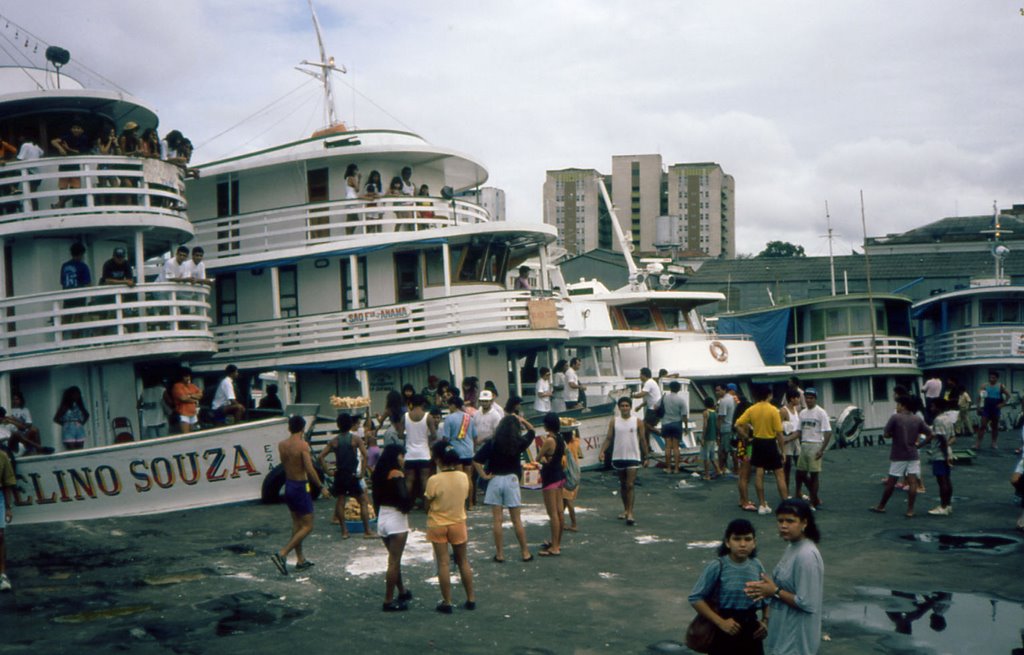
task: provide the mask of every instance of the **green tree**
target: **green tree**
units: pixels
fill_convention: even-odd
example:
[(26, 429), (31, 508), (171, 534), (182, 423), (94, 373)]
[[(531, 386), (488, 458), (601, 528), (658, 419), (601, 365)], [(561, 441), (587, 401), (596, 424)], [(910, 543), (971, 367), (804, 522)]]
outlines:
[(806, 257), (805, 251), (802, 246), (782, 241), (771, 241), (766, 244), (765, 249), (756, 256), (761, 258)]

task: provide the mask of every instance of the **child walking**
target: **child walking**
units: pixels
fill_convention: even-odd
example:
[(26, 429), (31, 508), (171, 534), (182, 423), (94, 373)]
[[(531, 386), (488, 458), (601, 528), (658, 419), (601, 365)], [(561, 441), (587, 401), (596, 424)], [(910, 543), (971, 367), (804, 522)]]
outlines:
[(433, 444), (432, 453), (439, 472), (427, 480), (425, 495), (427, 514), (427, 538), (433, 545), (442, 599), (435, 608), (439, 613), (449, 614), (453, 612), (448, 544), (451, 545), (462, 583), (466, 593), (466, 601), (462, 607), (473, 611), (476, 607), (471, 568), (467, 556), (468, 537), (465, 504), (470, 492), (470, 478), (462, 471), (459, 453), (444, 439)]
[(934, 440), (937, 445), (930, 450), (932, 470), (938, 486), (940, 498), (940, 505), (928, 511), (929, 515), (946, 516), (952, 515), (952, 495), (953, 491), (951, 479), (952, 463), (952, 453), (951, 446), (955, 438), (955, 427), (958, 416), (958, 411), (953, 401), (940, 398), (935, 401), (940, 413), (936, 416), (932, 426), (932, 436), (927, 438), (923, 444), (927, 444)]
[[(763, 640), (767, 633), (768, 607), (763, 601), (752, 601), (745, 593), (746, 582), (759, 580), (764, 568), (756, 556), (756, 537), (753, 525), (745, 519), (735, 519), (728, 524), (715, 561), (709, 563), (689, 595), (689, 600), (696, 611), (716, 625), (719, 629), (708, 653), (715, 655), (763, 655)], [(756, 617), (759, 608), (762, 614), (761, 621)]]
[[(563, 529), (572, 532), (577, 532), (578, 528), (575, 510), (575, 502), (578, 496), (581, 482), (580, 475), (580, 463), (583, 458), (577, 431), (565, 432), (565, 455), (566, 485), (562, 490), (563, 508), (568, 511), (569, 524), (565, 525), (565, 520), (562, 521)], [(574, 487), (568, 489), (571, 483), (569, 472), (571, 468), (575, 473)]]

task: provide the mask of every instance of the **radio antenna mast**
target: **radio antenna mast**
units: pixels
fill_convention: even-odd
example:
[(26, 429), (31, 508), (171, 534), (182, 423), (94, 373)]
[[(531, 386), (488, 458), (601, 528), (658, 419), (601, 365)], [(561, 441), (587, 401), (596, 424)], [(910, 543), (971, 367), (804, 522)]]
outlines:
[(324, 91), (324, 113), (327, 128), (338, 123), (335, 108), (331, 79), (331, 72), (335, 71), (346, 75), (347, 69), (342, 65), (338, 67), (333, 56), (327, 56), (318, 19), (314, 9), (312, 0), (308, 0), (309, 7), (319, 47), (320, 61), (314, 62), (304, 60), (299, 64), (312, 67), (319, 70), (310, 71), (296, 66), (297, 70), (313, 77), (322, 83)]

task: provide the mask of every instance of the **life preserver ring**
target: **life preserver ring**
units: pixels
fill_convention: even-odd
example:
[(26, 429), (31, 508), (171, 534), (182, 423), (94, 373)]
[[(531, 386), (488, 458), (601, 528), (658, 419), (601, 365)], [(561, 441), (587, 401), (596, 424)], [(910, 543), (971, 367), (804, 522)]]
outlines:
[(711, 354), (718, 362), (726, 362), (728, 359), (728, 351), (724, 344), (717, 340), (710, 343), (709, 348)]

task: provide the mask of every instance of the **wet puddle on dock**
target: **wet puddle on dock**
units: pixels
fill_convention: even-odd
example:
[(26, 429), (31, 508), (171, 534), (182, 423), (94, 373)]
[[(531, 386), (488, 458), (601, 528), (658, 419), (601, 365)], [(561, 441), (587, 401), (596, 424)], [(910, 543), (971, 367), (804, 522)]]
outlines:
[(908, 533), (898, 530), (895, 536), (898, 540), (911, 543), (920, 550), (931, 552), (968, 552), (999, 555), (1009, 554), (1018, 551), (1024, 543), (1024, 538), (1010, 533), (1000, 533), (996, 532), (986, 533), (979, 532), (949, 533), (930, 531)]
[(855, 624), (858, 630), (869, 630), (889, 635), (882, 643), (889, 651), (898, 652), (927, 649), (939, 655), (960, 655), (964, 653), (1009, 653), (1022, 646), (1022, 629), (1024, 625), (1024, 604), (972, 594), (937, 592), (913, 592), (870, 587), (855, 587), (855, 600), (828, 607), (825, 618), (826, 623), (833, 626), (833, 633), (842, 630), (834, 624)]

